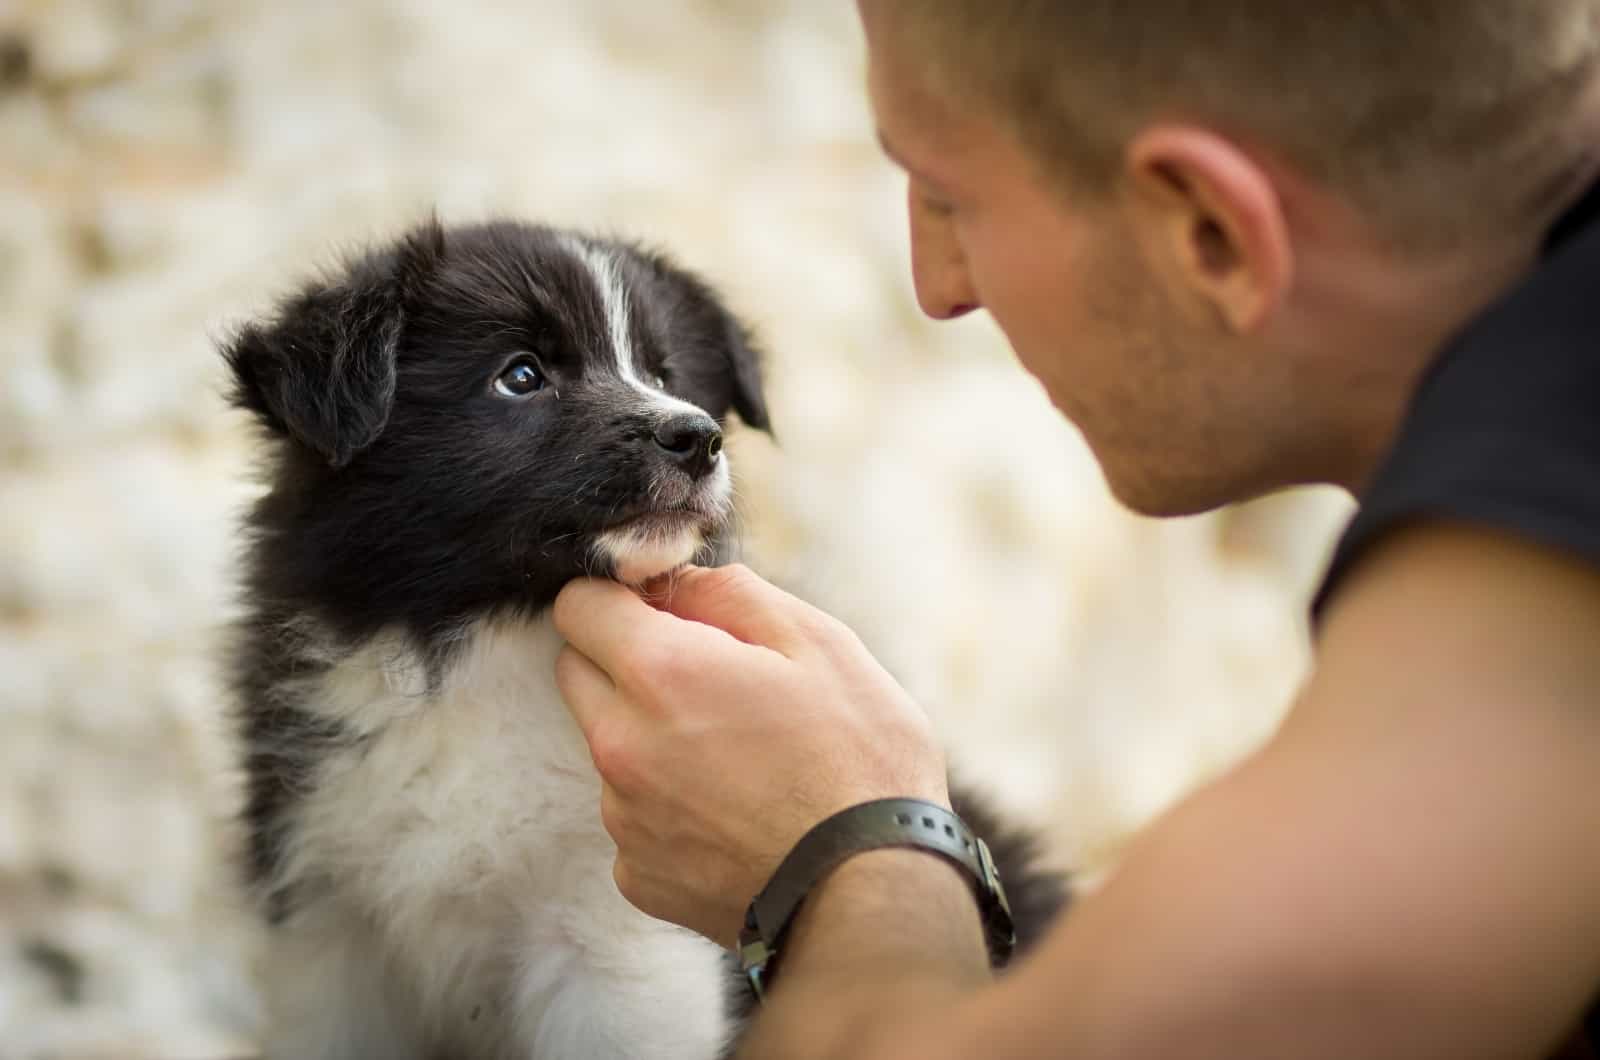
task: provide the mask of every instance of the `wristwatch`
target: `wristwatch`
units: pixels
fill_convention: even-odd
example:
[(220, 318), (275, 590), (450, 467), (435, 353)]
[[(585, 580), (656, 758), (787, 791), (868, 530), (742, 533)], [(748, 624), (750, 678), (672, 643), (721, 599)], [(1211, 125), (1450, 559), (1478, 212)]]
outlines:
[(741, 968), (757, 1000), (763, 1000), (788, 926), (810, 890), (827, 874), (852, 855), (879, 848), (904, 847), (927, 850), (956, 865), (968, 879), (977, 900), (992, 958), (1003, 963), (1015, 946), (1014, 925), (1002, 883), (987, 845), (954, 813), (934, 803), (918, 799), (890, 798), (859, 804), (828, 817), (803, 836), (748, 907), (738, 942)]

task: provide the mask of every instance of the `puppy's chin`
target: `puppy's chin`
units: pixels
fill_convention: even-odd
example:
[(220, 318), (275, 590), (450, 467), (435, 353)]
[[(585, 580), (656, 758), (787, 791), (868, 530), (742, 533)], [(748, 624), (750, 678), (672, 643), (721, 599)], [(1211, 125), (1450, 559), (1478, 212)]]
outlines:
[(675, 514), (638, 519), (598, 534), (594, 547), (597, 554), (608, 562), (614, 579), (631, 586), (637, 586), (658, 575), (669, 572), (690, 562), (706, 544), (706, 525), (701, 519)]

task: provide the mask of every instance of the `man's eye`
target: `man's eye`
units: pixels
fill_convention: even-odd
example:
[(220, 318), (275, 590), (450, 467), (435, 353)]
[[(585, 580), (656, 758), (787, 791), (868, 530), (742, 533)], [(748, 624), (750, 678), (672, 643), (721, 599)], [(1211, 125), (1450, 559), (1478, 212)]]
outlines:
[(493, 386), (496, 393), (506, 398), (519, 398), (528, 396), (541, 390), (546, 386), (546, 380), (533, 361), (526, 359), (519, 359), (506, 368), (495, 380)]

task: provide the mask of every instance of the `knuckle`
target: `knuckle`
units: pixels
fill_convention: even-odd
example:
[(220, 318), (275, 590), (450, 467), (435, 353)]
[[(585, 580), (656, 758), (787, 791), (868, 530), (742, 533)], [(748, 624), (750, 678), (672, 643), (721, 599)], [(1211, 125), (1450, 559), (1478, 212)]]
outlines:
[(683, 646), (669, 643), (661, 643), (654, 646), (655, 657), (653, 668), (657, 691), (681, 687), (696, 671), (701, 664), (695, 652)]
[(594, 724), (588, 734), (590, 752), (596, 769), (605, 782), (620, 791), (634, 790), (639, 772), (636, 745), (632, 737), (631, 726), (614, 720), (603, 720)]
[(608, 787), (603, 790), (600, 805), (600, 816), (602, 825), (607, 833), (620, 846), (626, 827), (624, 807), (613, 789)]
[(759, 577), (752, 568), (741, 562), (732, 562), (720, 568), (730, 585), (748, 585), (758, 581)]
[(835, 640), (849, 632), (843, 623), (824, 612), (814, 608), (805, 607), (797, 609), (792, 619), (798, 629), (804, 633), (808, 638), (820, 640)]
[(648, 915), (658, 915), (657, 906), (643, 876), (633, 870), (625, 860), (620, 857), (613, 864), (613, 879), (619, 893), (633, 906)]
[(654, 685), (658, 679), (660, 667), (664, 662), (660, 648), (654, 639), (634, 642), (618, 655), (616, 662), (616, 673), (621, 682), (632, 688), (647, 689)]
[(860, 646), (859, 639), (853, 630), (842, 621), (821, 610), (807, 606), (797, 610), (791, 619), (796, 633), (808, 643), (827, 646), (838, 652), (855, 652)]
[(759, 578), (746, 564), (735, 562), (712, 568), (705, 569), (700, 575), (701, 583), (699, 587), (700, 591), (713, 595), (738, 595), (748, 590)]
[(663, 686), (679, 681), (686, 675), (690, 661), (685, 652), (668, 638), (658, 636), (642, 640), (631, 646), (621, 661), (621, 677), (634, 688), (649, 693)]

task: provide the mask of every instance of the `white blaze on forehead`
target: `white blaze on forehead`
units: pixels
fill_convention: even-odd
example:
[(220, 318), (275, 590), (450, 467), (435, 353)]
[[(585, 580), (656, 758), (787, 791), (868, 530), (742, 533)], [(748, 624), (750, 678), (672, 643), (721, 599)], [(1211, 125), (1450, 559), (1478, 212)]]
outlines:
[(629, 324), (626, 292), (613, 256), (595, 248), (575, 237), (567, 237), (567, 242), (572, 253), (586, 264), (600, 294), (605, 313), (611, 348), (620, 374), (624, 380), (636, 385), (641, 383), (632, 364), (633, 356), (629, 334)]
[(611, 350), (620, 376), (627, 384), (647, 397), (664, 411), (707, 413), (703, 409), (642, 381), (636, 370), (630, 336), (628, 294), (613, 253), (593, 246), (570, 234), (564, 238), (569, 250), (584, 263), (593, 278), (604, 308)]

